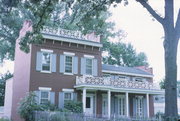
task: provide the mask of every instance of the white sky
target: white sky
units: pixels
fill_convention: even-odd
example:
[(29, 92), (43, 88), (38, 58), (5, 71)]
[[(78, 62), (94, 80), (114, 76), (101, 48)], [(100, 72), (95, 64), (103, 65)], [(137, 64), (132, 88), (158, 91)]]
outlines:
[[(145, 52), (148, 58), (148, 62), (149, 62), (151, 67), (153, 67), (155, 76), (154, 79), (156, 81), (160, 81), (164, 76), (164, 54), (163, 43), (163, 39), (161, 39), (163, 36), (163, 30), (160, 24), (156, 21), (152, 21), (153, 18), (150, 15), (139, 3), (135, 2), (135, 0), (129, 0), (129, 5), (125, 6), (122, 5), (122, 4), (115, 8), (112, 7), (110, 10), (113, 14), (110, 20), (115, 22), (116, 24), (116, 29), (121, 29), (128, 33), (127, 37), (122, 41), (129, 43), (130, 42), (136, 48), (137, 52)], [(164, 4), (163, 1), (165, 0), (148, 0), (152, 3), (153, 8), (163, 15)], [(0, 66), (0, 73), (4, 73), (8, 71), (13, 72), (14, 68), (13, 62), (9, 61), (5, 61), (7, 62), (3, 66)], [(178, 56), (177, 60), (178, 68), (178, 80), (180, 80), (180, 45), (179, 43), (178, 50)], [(175, 13), (177, 13), (178, 9), (179, 7), (180, 9), (180, 0), (174, 0), (175, 2)]]
[[(154, 76), (155, 81), (160, 81), (164, 76), (164, 56), (163, 39), (161, 39), (163, 36), (163, 30), (161, 25), (157, 21), (153, 21), (151, 15), (147, 12), (145, 8), (144, 8), (138, 3), (134, 1), (136, 0), (129, 0), (129, 3), (126, 7), (122, 4), (115, 8), (110, 8), (110, 10), (113, 14), (110, 20), (115, 22), (116, 24), (116, 29), (120, 29), (124, 30), (128, 34), (126, 38), (122, 41), (124, 42), (131, 43), (136, 48), (137, 52), (145, 52), (148, 58), (148, 62), (150, 63), (150, 67), (153, 67), (155, 78)], [(161, 15), (164, 15), (163, 8), (164, 10), (164, 5), (163, 0), (148, 0), (152, 3), (150, 3), (154, 9), (158, 11)], [(178, 80), (180, 80), (180, 45), (179, 43), (178, 49), (179, 49), (178, 53), (178, 57), (177, 61), (178, 65)], [(180, 0), (175, 0), (175, 12), (176, 14), (179, 7), (180, 9)]]

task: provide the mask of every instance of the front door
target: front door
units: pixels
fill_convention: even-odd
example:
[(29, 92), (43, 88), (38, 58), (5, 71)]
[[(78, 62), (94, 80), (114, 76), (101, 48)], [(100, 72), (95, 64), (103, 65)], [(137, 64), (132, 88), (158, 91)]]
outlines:
[(126, 97), (122, 96), (118, 98), (118, 115), (124, 116), (125, 114), (125, 98)]
[(103, 96), (102, 103), (102, 114), (103, 116), (107, 116), (108, 114), (108, 103), (107, 96)]
[(88, 115), (92, 115), (93, 113), (93, 96), (86, 96), (86, 114)]

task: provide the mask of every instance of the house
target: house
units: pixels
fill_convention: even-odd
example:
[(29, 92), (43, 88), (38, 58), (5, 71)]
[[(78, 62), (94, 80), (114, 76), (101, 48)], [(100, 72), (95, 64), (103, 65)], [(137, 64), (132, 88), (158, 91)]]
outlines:
[[(49, 101), (53, 104), (56, 104), (59, 108), (63, 108), (65, 102), (69, 100), (75, 100), (82, 101), (83, 105), (83, 112), (87, 115), (103, 116), (108, 117), (114, 115), (131, 117), (134, 116), (150, 117), (154, 115), (153, 96), (165, 93), (154, 85), (153, 80), (152, 68), (143, 67), (125, 67), (108, 65), (102, 64), (101, 48), (103, 46), (100, 42), (100, 38), (94, 34), (84, 36), (79, 32), (60, 29), (56, 29), (48, 27), (44, 27), (42, 33), (44, 40), (42, 44), (34, 44), (30, 45), (30, 52), (27, 54), (19, 50), (19, 43), (20, 39), (17, 40), (15, 54), (15, 62), (14, 75), (12, 83), (12, 103), (10, 117), (15, 121), (19, 121), (20, 119), (17, 113), (18, 102), (28, 93), (26, 92), (34, 91), (36, 94), (38, 103), (45, 104)], [(20, 33), (20, 37), (23, 37), (27, 31), (32, 31), (31, 22), (26, 21)]]

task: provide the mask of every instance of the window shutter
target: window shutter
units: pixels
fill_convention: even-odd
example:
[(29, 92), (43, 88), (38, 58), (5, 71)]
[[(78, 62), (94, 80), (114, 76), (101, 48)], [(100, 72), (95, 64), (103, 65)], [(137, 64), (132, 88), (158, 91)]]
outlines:
[(73, 57), (73, 72), (74, 74), (78, 74), (78, 57)]
[(146, 103), (147, 99), (145, 98), (143, 98), (143, 116), (146, 117), (147, 117), (147, 101)]
[(64, 92), (59, 92), (59, 108), (61, 108), (59, 109), (64, 108)]
[(81, 58), (81, 75), (84, 75), (85, 74), (86, 66), (86, 58)]
[(42, 52), (37, 52), (36, 59), (36, 69), (37, 71), (41, 71), (42, 65)]
[(52, 72), (56, 72), (56, 54), (52, 54), (51, 57), (52, 55), (52, 59), (51, 66)]
[(118, 107), (119, 109), (118, 104), (118, 99), (119, 98), (115, 97), (115, 114), (118, 115)]
[(133, 98), (133, 116), (136, 116), (136, 98)]
[(77, 93), (73, 93), (73, 100), (76, 101), (77, 101)]
[(39, 98), (40, 94), (40, 91), (34, 91), (35, 95), (35, 99), (37, 104), (41, 103), (40, 102), (39, 100), (40, 96)]
[[(115, 97), (113, 95), (111, 98), (111, 114), (115, 114), (115, 110), (114, 112), (115, 108)], [(116, 106), (117, 108), (117, 105)]]
[(65, 62), (63, 61), (65, 61), (64, 57), (65, 59), (64, 55), (60, 55), (60, 73), (64, 73), (65, 68), (64, 70), (65, 66)]
[(50, 102), (51, 104), (55, 104), (55, 92), (50, 92)]
[(97, 73), (98, 68), (97, 63), (97, 59), (93, 59), (93, 76), (97, 76), (97, 75), (98, 71)]

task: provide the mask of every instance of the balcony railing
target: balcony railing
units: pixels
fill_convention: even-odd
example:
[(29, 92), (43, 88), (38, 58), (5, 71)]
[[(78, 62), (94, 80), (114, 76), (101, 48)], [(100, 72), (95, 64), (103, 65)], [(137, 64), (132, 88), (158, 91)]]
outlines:
[(95, 33), (88, 34), (84, 35), (79, 31), (68, 30), (59, 28), (54, 28), (46, 26), (44, 26), (42, 32), (42, 33), (47, 34), (59, 36), (66, 37), (75, 38), (73, 39), (87, 40), (96, 42), (100, 43), (100, 36), (95, 35)]
[(106, 77), (97, 77), (83, 76), (79, 76), (81, 77), (76, 77), (76, 86), (83, 85), (88, 85), (92, 86), (90, 85), (99, 86), (109, 86), (117, 88), (121, 88), (136, 89), (140, 89), (155, 90), (160, 90), (160, 88), (157, 84), (149, 82), (145, 82), (144, 80), (144, 82), (132, 81), (125, 79), (118, 79), (114, 80), (110, 78)]

